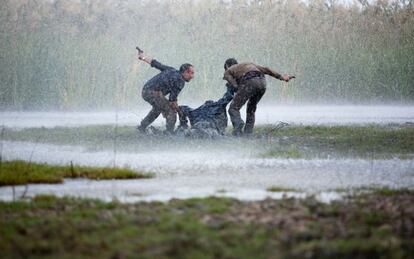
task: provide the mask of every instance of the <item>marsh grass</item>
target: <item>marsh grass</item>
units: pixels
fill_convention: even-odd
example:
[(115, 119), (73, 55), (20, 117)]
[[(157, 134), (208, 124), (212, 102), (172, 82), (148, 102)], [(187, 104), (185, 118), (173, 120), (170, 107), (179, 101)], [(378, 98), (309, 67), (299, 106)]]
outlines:
[(38, 164), (30, 162), (30, 163), (22, 161), (4, 161), (0, 170), (0, 186), (13, 185), (22, 185), (32, 183), (62, 183), (65, 178), (84, 178), (96, 180), (123, 179), (133, 179), (150, 178), (154, 175), (149, 173), (136, 172), (129, 169), (117, 168), (79, 167), (81, 166), (53, 166), (45, 164)]
[(290, 188), (281, 187), (277, 186), (271, 186), (266, 189), (269, 192), (293, 192), (297, 191), (297, 190)]
[(385, 196), (402, 195), (414, 195), (414, 190), (412, 189), (400, 189), (382, 188), (378, 188), (380, 189), (375, 189), (372, 191), (376, 194)]
[(305, 157), (302, 154), (297, 148), (291, 147), (286, 150), (271, 150), (266, 152), (262, 154), (263, 157), (268, 158), (274, 157), (287, 158), (297, 159)]
[(258, 127), (256, 133), (259, 136), (265, 136), (272, 141), (267, 142), (270, 147), (264, 155), (269, 157), (288, 156), (292, 157), (305, 158), (334, 156), (351, 157), (361, 157), (374, 159), (378, 159), (396, 157), (403, 159), (411, 159), (414, 154), (414, 127), (389, 125), (387, 126), (373, 125), (365, 126), (290, 126), (282, 128), (277, 131), (271, 131), (271, 126)]
[(154, 202), (148, 203), (122, 204), (115, 201), (107, 203), (97, 200), (70, 198), (66, 197), (60, 198), (48, 195), (37, 196), (30, 201), (0, 202), (0, 245), (1, 257), (7, 258), (22, 257), (73, 258), (93, 257), (102, 258), (132, 258), (138, 256), (144, 258), (394, 258), (410, 258), (414, 251), (414, 239), (412, 210), (414, 205), (414, 194), (410, 193), (395, 193), (385, 196), (374, 193), (355, 196), (328, 204), (319, 202), (313, 198), (299, 199), (289, 198), (278, 200), (267, 199), (262, 201), (246, 202), (225, 198), (212, 198), (181, 200), (172, 200), (166, 203)]
[[(168, 150), (172, 148), (177, 151), (189, 149), (200, 151), (207, 150), (240, 149), (244, 147), (250, 147), (257, 156), (267, 158), (278, 157), (282, 158), (305, 159), (335, 157), (360, 157), (368, 159), (385, 159), (389, 158), (412, 159), (414, 155), (414, 127), (401, 125), (373, 125), (333, 126), (305, 126), (297, 125), (283, 127), (274, 132), (273, 125), (257, 126), (252, 137), (246, 138), (234, 138), (230, 136), (216, 139), (191, 139), (180, 137), (172, 137), (160, 135), (147, 135), (139, 134), (133, 126), (118, 126), (117, 131), (117, 152), (128, 151), (146, 152), (151, 151)], [(5, 129), (4, 140), (11, 141), (25, 141), (34, 142), (38, 139), (45, 143), (83, 146), (90, 150), (105, 150), (112, 151), (114, 147), (113, 140), (113, 126), (109, 125), (78, 127), (68, 128), (60, 127), (48, 129), (44, 128), (34, 128), (19, 130)]]

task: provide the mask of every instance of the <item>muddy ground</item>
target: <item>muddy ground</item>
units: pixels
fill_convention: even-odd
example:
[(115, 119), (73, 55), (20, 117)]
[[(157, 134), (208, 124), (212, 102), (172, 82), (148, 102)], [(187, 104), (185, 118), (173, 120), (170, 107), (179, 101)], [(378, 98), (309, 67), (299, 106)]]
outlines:
[(239, 200), (213, 197), (202, 199), (172, 200), (166, 203), (157, 202), (125, 204), (114, 201), (107, 203), (98, 200), (67, 198), (57, 198), (53, 196), (37, 196), (32, 201), (0, 202), (0, 258), (7, 258), (145, 258), (411, 258), (414, 253), (414, 192), (405, 190), (396, 191), (383, 189), (354, 195), (328, 204), (319, 202), (311, 197), (304, 199), (285, 198), (280, 200), (268, 199), (260, 201), (244, 202)]

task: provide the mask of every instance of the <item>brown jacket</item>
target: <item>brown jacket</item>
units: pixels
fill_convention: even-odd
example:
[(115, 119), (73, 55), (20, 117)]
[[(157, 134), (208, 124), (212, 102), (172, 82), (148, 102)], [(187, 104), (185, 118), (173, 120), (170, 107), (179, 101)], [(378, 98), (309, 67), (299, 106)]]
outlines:
[(260, 66), (253, 63), (239, 63), (241, 64), (237, 64), (233, 65), (228, 69), (224, 72), (224, 76), (223, 79), (226, 80), (235, 87), (239, 86), (238, 85), (237, 81), (238, 81), (243, 78), (244, 75), (249, 72), (253, 71), (257, 71), (271, 76), (280, 80), (281, 80), (281, 75), (275, 71), (267, 67)]

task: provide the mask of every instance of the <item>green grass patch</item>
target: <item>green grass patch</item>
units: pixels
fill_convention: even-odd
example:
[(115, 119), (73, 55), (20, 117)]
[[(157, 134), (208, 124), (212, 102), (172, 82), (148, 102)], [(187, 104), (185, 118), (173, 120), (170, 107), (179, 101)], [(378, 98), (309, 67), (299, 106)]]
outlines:
[(77, 258), (91, 257), (108, 258), (116, 257), (169, 258), (362, 258), (410, 258), (414, 249), (414, 236), (412, 211), (414, 202), (414, 193), (402, 194), (396, 193), (385, 196), (374, 193), (370, 193), (326, 204), (312, 198), (300, 199), (293, 198), (278, 200), (267, 199), (260, 201), (244, 202), (233, 199), (212, 197), (203, 199), (173, 200), (167, 203), (159, 202), (124, 204), (115, 201), (107, 203), (98, 200), (63, 197), (59, 198), (48, 195), (35, 196), (31, 201), (0, 202), (0, 245), (1, 257), (9, 258), (20, 257)]
[(290, 188), (281, 187), (275, 186), (271, 186), (266, 189), (269, 192), (294, 192), (297, 190)]
[(301, 258), (298, 256), (306, 255), (310, 258), (348, 258), (352, 257), (359, 258), (406, 258), (407, 254), (399, 250), (401, 246), (401, 241), (387, 238), (380, 240), (360, 238), (352, 238), (348, 239), (330, 240), (322, 242), (305, 242), (295, 247), (288, 257), (297, 258)]
[[(380, 159), (396, 157), (403, 159), (412, 159), (414, 156), (414, 127), (409, 126), (381, 125), (369, 125), (365, 126), (289, 126), (274, 131), (271, 126), (258, 127), (256, 134), (260, 136), (267, 136), (268, 142), (266, 146), (268, 149), (266, 156), (295, 156), (310, 158), (315, 157), (328, 157), (332, 156), (351, 157), (361, 157), (371, 159)], [(296, 148), (287, 148), (292, 146)]]
[(62, 183), (65, 178), (85, 178), (97, 180), (122, 179), (132, 179), (149, 178), (153, 177), (153, 174), (133, 171), (129, 169), (117, 168), (82, 167), (78, 166), (53, 166), (45, 164), (30, 163), (23, 161), (7, 161), (0, 164), (0, 186), (11, 185), (20, 185), (32, 183)]
[(407, 195), (412, 195), (414, 194), (414, 190), (406, 189), (397, 189), (385, 188), (382, 188), (378, 189), (374, 189), (374, 192), (377, 194), (385, 196), (402, 195), (406, 194)]
[(38, 128), (33, 128), (18, 130), (5, 129), (4, 140), (17, 141), (28, 141), (32, 142), (37, 141), (45, 143), (62, 144), (76, 144), (93, 148), (97, 146), (108, 146), (113, 145), (115, 137), (120, 146), (127, 144), (132, 144), (137, 141), (145, 140), (145, 136), (138, 133), (135, 127), (121, 126), (117, 128), (117, 135), (115, 136), (114, 126), (108, 125), (101, 125), (97, 126), (73, 127)]
[(412, 189), (402, 188), (398, 189), (394, 189), (387, 187), (364, 186), (363, 186), (359, 187), (349, 188), (348, 189), (344, 188), (337, 188), (332, 190), (332, 191), (346, 193), (354, 195), (361, 195), (368, 194), (372, 193), (379, 196), (384, 196), (405, 195), (412, 195), (414, 194), (414, 190)]
[(262, 157), (267, 158), (278, 158), (276, 157), (285, 158), (290, 158), (297, 159), (302, 158), (305, 156), (296, 148), (290, 148), (286, 150), (271, 150), (266, 152), (262, 154)]

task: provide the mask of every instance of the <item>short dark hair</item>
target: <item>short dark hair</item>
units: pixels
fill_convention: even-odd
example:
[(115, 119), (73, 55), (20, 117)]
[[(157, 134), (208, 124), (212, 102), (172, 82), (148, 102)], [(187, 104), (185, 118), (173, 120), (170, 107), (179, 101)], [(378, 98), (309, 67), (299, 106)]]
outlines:
[(233, 65), (238, 64), (237, 60), (234, 58), (229, 58), (225, 61), (224, 65), (224, 69), (226, 70)]
[(193, 65), (188, 63), (185, 63), (181, 65), (179, 69), (180, 73), (183, 73), (191, 67), (193, 67)]

